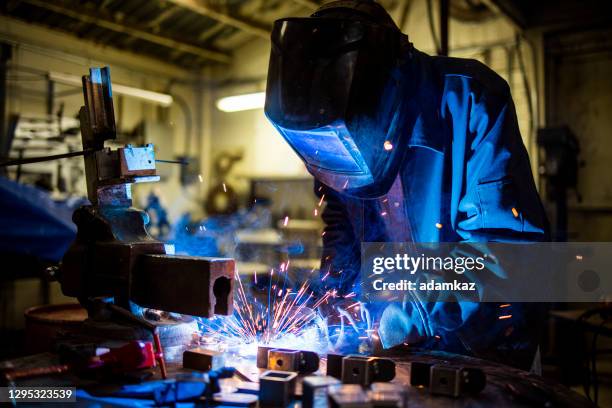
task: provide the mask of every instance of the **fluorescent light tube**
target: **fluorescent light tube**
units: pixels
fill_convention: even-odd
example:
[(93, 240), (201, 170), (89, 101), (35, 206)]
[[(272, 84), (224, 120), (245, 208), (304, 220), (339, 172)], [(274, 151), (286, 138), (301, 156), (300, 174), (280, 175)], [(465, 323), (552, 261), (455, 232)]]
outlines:
[(217, 101), (216, 105), (219, 110), (226, 112), (235, 112), (256, 109), (263, 108), (265, 104), (265, 92), (257, 92), (259, 93), (254, 93), (231, 96), (222, 98)]
[[(173, 98), (171, 95), (162, 93), (155, 92), (133, 87), (112, 83), (112, 92), (118, 94), (132, 97), (145, 100), (166, 107), (170, 106), (173, 102)], [(53, 81), (67, 85), (73, 85), (78, 87), (82, 87), (82, 79), (77, 76), (56, 72), (49, 72), (49, 79)]]

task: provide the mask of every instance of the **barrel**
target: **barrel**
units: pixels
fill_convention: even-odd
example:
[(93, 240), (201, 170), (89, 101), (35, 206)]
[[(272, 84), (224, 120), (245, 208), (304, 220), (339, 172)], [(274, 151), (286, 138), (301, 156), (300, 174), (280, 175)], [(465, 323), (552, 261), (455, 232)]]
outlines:
[(46, 305), (31, 307), (25, 311), (25, 349), (28, 354), (32, 354), (52, 351), (58, 334), (68, 333), (76, 331), (87, 317), (87, 312), (79, 303), (67, 303), (63, 304)]

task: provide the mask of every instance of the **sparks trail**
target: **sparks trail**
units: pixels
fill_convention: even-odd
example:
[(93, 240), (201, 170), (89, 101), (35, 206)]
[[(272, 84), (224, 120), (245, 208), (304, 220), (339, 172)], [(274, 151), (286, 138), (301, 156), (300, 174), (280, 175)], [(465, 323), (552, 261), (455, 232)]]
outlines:
[[(372, 337), (372, 323), (365, 307), (359, 307), (361, 302), (336, 303), (334, 300), (342, 297), (347, 300), (356, 297), (355, 291), (340, 297), (337, 289), (332, 288), (320, 295), (316, 295), (309, 285), (311, 276), (308, 276), (305, 282), (296, 286), (288, 287), (288, 273), (290, 262), (286, 261), (268, 273), (269, 281), (265, 289), (260, 288), (260, 297), (254, 296), (244, 286), (240, 276), (236, 273), (236, 288), (234, 296), (234, 312), (232, 316), (216, 316), (210, 319), (198, 318), (200, 329), (199, 341), (213, 348), (217, 348), (223, 351), (232, 349), (243, 355), (255, 355), (258, 345), (271, 345), (284, 348), (309, 349), (322, 353), (350, 344), (361, 347), (363, 340)], [(360, 333), (359, 344), (354, 344), (353, 333)], [(261, 281), (261, 275), (255, 276), (253, 282)], [(327, 316), (322, 316), (318, 311), (327, 312)], [(314, 269), (309, 273), (312, 275), (318, 269)], [(332, 307), (319, 308), (325, 304)]]
[[(317, 316), (316, 309), (331, 298), (336, 296), (336, 290), (329, 290), (322, 296), (316, 300), (307, 280), (298, 287), (292, 288), (286, 288), (288, 280), (287, 275), (290, 263), (286, 261), (280, 265), (279, 270), (271, 269), (269, 275), (269, 282), (266, 292), (267, 304), (261, 303), (255, 296), (248, 296), (240, 276), (236, 272), (236, 292), (234, 296), (234, 314), (229, 317), (216, 316), (210, 319), (198, 319), (202, 336), (208, 340), (217, 343), (235, 342), (239, 344), (260, 343), (264, 344), (276, 342), (286, 335), (299, 336), (305, 328), (311, 324)], [(312, 269), (311, 274), (316, 270)]]

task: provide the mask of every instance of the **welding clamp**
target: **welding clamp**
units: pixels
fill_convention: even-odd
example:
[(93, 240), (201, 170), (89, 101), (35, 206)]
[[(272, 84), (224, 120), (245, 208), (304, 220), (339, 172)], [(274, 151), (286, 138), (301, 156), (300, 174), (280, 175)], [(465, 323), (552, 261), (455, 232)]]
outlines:
[(263, 346), (258, 347), (257, 364), (257, 368), (266, 368), (270, 370), (294, 372), (302, 374), (314, 372), (318, 370), (320, 361), (319, 357), (316, 352), (308, 351), (274, 348)]
[(481, 369), (475, 368), (459, 367), (444, 365), (432, 365), (430, 371), (429, 390), (431, 394), (448, 396), (456, 398), (463, 395), (476, 394), (483, 390), (486, 385), (486, 375)]
[(374, 382), (387, 382), (392, 380), (395, 376), (395, 363), (390, 359), (357, 355), (352, 355), (344, 356), (337, 354), (327, 354), (327, 375), (336, 378), (341, 379), (343, 384), (358, 384), (367, 386)]

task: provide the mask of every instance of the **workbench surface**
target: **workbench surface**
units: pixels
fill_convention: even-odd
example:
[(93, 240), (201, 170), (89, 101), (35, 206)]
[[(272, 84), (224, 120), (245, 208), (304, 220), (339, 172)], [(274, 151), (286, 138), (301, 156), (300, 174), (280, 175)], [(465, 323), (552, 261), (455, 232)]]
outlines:
[[(428, 389), (406, 385), (411, 407), (490, 407), (545, 406), (548, 401), (553, 406), (565, 406), (588, 407), (593, 406), (587, 399), (564, 386), (530, 373), (503, 365), (465, 356), (441, 352), (423, 351), (415, 351), (392, 356), (397, 365), (395, 383), (408, 384), (410, 376), (410, 361), (418, 361), (468, 367), (478, 367), (486, 373), (487, 384), (484, 390), (476, 396), (455, 398), (429, 395)], [(58, 376), (33, 378), (19, 381), (16, 386), (67, 386), (74, 385), (92, 395), (107, 397), (115, 390), (120, 388), (122, 384), (104, 384), (67, 374)], [(58, 363), (57, 357), (49, 352), (7, 361), (14, 367), (39, 367)], [(174, 378), (178, 375), (192, 372), (183, 368), (177, 363), (168, 363), (169, 378)], [(92, 406), (94, 402), (81, 400), (74, 406)], [(232, 381), (240, 381), (233, 379), (223, 381), (223, 387), (232, 389)], [(157, 370), (147, 381), (160, 381), (159, 374)], [(322, 358), (320, 372), (325, 373), (325, 359)], [(108, 406), (115, 406), (116, 401), (111, 398)], [(297, 395), (301, 394), (301, 387), (297, 388)]]

